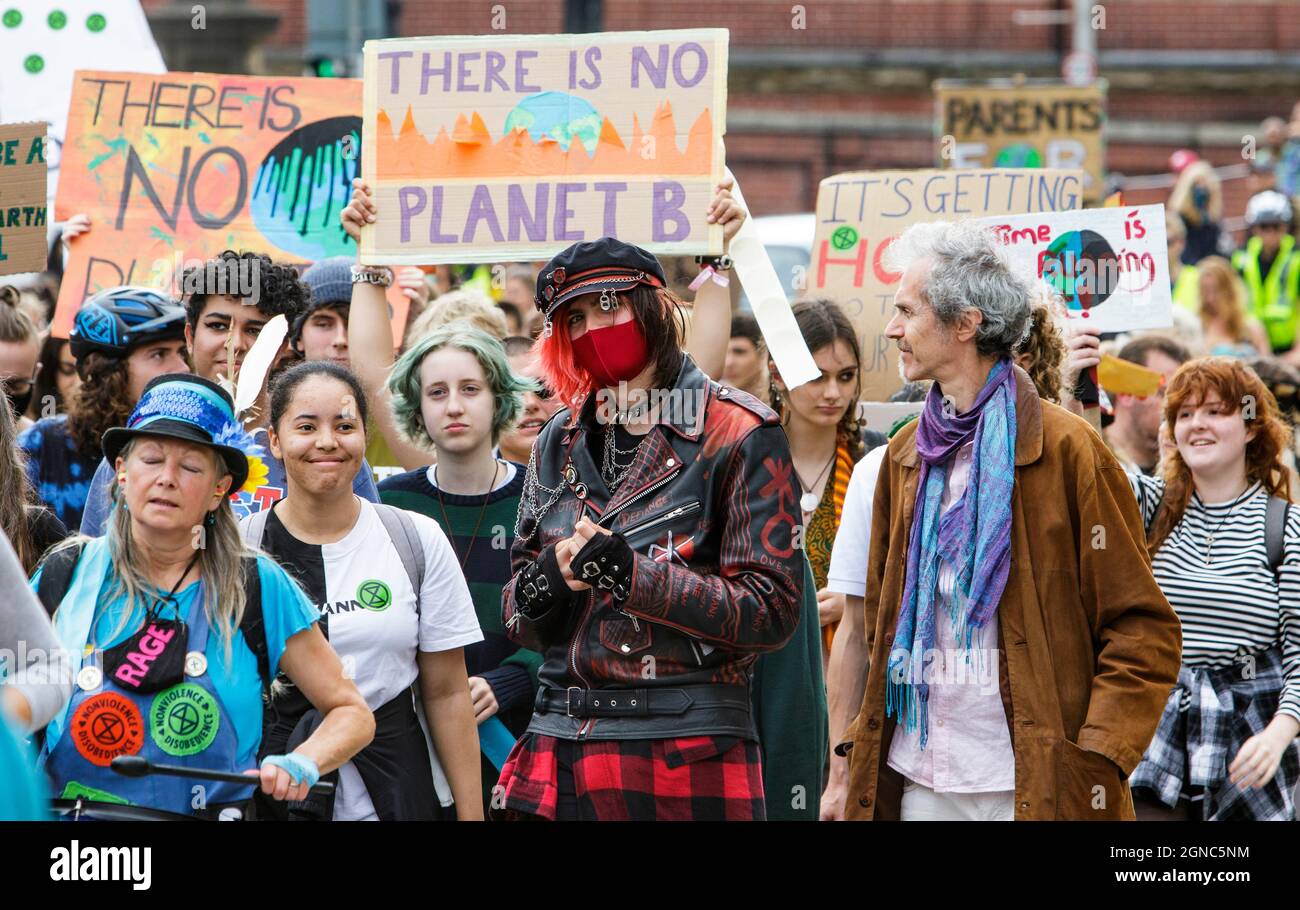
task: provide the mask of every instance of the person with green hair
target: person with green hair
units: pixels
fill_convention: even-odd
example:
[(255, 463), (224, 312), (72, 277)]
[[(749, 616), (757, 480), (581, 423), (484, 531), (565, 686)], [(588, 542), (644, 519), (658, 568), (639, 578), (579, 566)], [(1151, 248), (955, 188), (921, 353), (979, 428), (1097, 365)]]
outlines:
[(379, 484), (381, 502), (431, 517), (438, 522), (452, 544), (471, 593), (484, 639), (464, 649), (470, 687), (483, 753), (484, 800), (487, 807), (505, 755), (498, 752), (523, 733), (530, 719), (542, 655), (507, 639), (501, 617), (501, 591), (511, 577), (510, 553), (525, 473), (524, 466), (493, 456), (500, 437), (522, 414), (522, 392), (534, 390), (534, 382), (512, 372), (502, 342), (466, 322), (452, 322), (419, 339), (395, 364), (386, 383), (398, 429), (416, 446), (433, 450), (437, 462), (390, 478)]

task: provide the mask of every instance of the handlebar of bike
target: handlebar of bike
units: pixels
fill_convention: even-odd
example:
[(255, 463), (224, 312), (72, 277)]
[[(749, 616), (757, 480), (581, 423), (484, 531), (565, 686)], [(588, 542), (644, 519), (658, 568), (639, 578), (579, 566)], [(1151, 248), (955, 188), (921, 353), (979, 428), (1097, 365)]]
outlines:
[[(116, 773), (129, 777), (143, 777), (153, 774), (192, 778), (198, 778), (240, 784), (256, 785), (259, 779), (255, 776), (225, 771), (178, 766), (152, 762), (139, 756), (118, 756), (112, 760), (110, 767)], [(330, 782), (317, 782), (309, 792), (320, 795), (328, 795), (334, 793), (335, 785)]]

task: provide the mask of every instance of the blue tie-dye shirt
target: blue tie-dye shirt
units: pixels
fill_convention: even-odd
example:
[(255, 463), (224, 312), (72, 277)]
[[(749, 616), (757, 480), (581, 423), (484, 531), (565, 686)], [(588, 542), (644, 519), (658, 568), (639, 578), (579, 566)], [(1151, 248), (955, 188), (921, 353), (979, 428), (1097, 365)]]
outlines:
[(27, 472), (38, 498), (56, 514), (66, 527), (75, 529), (80, 526), (84, 507), (94, 474), (100, 458), (87, 459), (80, 454), (67, 425), (67, 415), (56, 415), (39, 421), (18, 436), (17, 445), (25, 454), (27, 461)]

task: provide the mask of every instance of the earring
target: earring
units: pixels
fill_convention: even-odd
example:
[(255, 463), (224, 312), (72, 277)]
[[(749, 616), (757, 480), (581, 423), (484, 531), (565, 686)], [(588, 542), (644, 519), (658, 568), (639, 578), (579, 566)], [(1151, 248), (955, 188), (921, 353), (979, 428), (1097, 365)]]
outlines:
[(784, 403), (779, 390), (775, 384), (775, 380), (769, 377), (769, 393), (771, 400), (771, 406), (777, 413), (781, 421), (782, 426), (786, 425), (787, 416), (785, 412)]
[(206, 515), (204, 521), (205, 525), (209, 528), (214, 527), (216, 522), (216, 510), (209, 510)]
[(117, 479), (119, 485), (125, 485), (126, 481), (126, 475), (124, 472), (119, 474)]

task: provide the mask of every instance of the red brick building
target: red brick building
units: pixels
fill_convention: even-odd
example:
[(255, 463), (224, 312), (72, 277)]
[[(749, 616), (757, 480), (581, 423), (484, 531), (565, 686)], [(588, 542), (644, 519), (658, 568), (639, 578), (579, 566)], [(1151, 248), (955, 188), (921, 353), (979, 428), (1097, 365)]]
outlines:
[[(1042, 23), (1044, 13), (1069, 13), (1070, 0), (760, 0), (504, 0), (374, 0), (367, 14), (378, 18), (380, 35), (469, 34), (558, 32), (583, 19), (603, 31), (726, 26), (731, 32), (727, 146), (729, 164), (740, 179), (756, 214), (810, 210), (820, 179), (850, 169), (931, 166), (935, 160), (933, 79), (1007, 76), (1056, 77), (1071, 46), (1070, 22)], [(1109, 82), (1107, 167), (1127, 175), (1161, 174), (1172, 150), (1189, 147), (1218, 165), (1242, 164), (1242, 141), (1269, 114), (1287, 117), (1300, 91), (1300, 4), (1292, 0), (1193, 2), (1187, 0), (1110, 0), (1094, 4), (1100, 75)], [(301, 73), (309, 65), (322, 30), (339, 28), (338, 18), (365, 0), (222, 0), (205, 4), (210, 21), (255, 12), (278, 16), (245, 65), (259, 72)], [(152, 19), (191, 10), (190, 1), (143, 0)], [(1228, 217), (1244, 211), (1244, 179), (1226, 182)], [(1135, 201), (1162, 200), (1167, 190), (1158, 187), (1130, 194)], [(177, 47), (160, 35), (164, 55), (174, 67)]]

